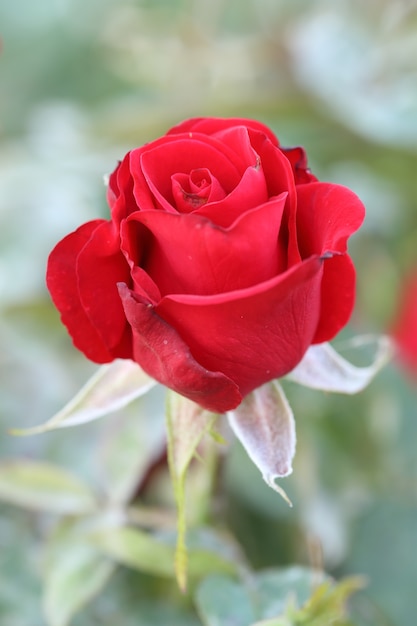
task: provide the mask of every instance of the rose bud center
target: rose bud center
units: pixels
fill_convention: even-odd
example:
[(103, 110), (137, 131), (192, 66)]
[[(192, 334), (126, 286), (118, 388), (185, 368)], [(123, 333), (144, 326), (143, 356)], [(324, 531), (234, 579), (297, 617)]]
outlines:
[(188, 213), (209, 202), (214, 202), (222, 200), (226, 194), (219, 181), (205, 168), (199, 168), (191, 171), (189, 174), (183, 173), (176, 173), (171, 177), (172, 185), (172, 191), (176, 207), (179, 212)]

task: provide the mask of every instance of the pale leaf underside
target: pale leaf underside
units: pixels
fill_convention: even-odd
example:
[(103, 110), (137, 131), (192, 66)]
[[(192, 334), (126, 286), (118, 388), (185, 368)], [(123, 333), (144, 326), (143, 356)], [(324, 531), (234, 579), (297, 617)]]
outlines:
[(281, 387), (278, 382), (274, 381), (264, 385), (250, 393), (236, 409), (228, 413), (229, 422), (233, 431), (244, 447), (251, 459), (261, 472), (264, 479), (267, 484), (282, 495), (287, 502), (291, 504), (284, 491), (275, 483), (276, 479), (289, 475), (292, 471), (292, 461), (295, 451), (296, 442), (295, 425), (292, 411)]
[(330, 344), (326, 343), (311, 346), (300, 363), (287, 377), (291, 381), (314, 389), (338, 393), (355, 394), (367, 387), (375, 376), (386, 364), (392, 356), (393, 348), (391, 340), (386, 336), (375, 337), (357, 337), (354, 341), (355, 345), (359, 347), (367, 344), (371, 341), (377, 345), (372, 364), (364, 368), (355, 366), (338, 354)]
[(95, 420), (124, 407), (137, 398), (143, 395), (158, 383), (146, 374), (137, 363), (129, 360), (118, 359), (107, 365), (101, 366), (93, 376), (67, 405), (44, 424), (33, 428), (25, 429), (15, 429), (10, 432), (16, 435), (31, 435), (59, 428), (67, 427), (85, 423)]

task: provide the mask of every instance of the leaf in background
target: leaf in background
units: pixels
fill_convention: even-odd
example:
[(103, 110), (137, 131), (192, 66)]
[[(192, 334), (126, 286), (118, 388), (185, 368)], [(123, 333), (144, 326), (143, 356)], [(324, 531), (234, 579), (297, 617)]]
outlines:
[(96, 502), (95, 497), (88, 487), (75, 476), (57, 466), (41, 462), (23, 460), (4, 462), (0, 463), (0, 499), (9, 503), (29, 508), (60, 514), (78, 514), (90, 512), (96, 508)]
[(355, 576), (351, 576), (343, 579), (336, 583), (330, 580), (326, 581), (316, 588), (307, 602), (296, 614), (299, 623), (308, 626), (320, 626), (327, 623), (336, 626), (344, 626), (347, 615), (346, 605), (347, 601), (352, 595), (366, 586), (366, 582), (363, 577)]
[(42, 590), (42, 585), (39, 572), (39, 542), (35, 540), (34, 516), (29, 515), (28, 511), (14, 507), (0, 505), (0, 622), (2, 626), (46, 626), (39, 600)]
[(256, 601), (259, 608), (259, 616), (264, 619), (275, 617), (283, 615), (290, 601), (297, 606), (301, 606), (305, 604), (310, 597), (315, 588), (328, 578), (323, 572), (309, 568), (300, 566), (290, 566), (288, 567), (264, 570), (255, 574)]
[(195, 600), (198, 613), (203, 622), (204, 626), (247, 626), (253, 622), (256, 617), (250, 595), (249, 590), (242, 585), (224, 576), (214, 575), (204, 579), (197, 589)]
[[(293, 622), (286, 620), (286, 610), (290, 605), (300, 606), (308, 600), (314, 588), (323, 581), (325, 575), (304, 567), (292, 567), (266, 570), (253, 574), (239, 583), (224, 576), (210, 576), (203, 580), (197, 589), (195, 599), (199, 614), (205, 626), (248, 626), (258, 620), (267, 620), (264, 625), (273, 626), (293, 626)], [(265, 623), (261, 621), (258, 626)]]
[[(355, 520), (351, 532), (354, 539), (344, 565), (347, 572), (364, 572), (371, 582), (362, 598), (363, 604), (370, 608), (374, 606), (372, 624), (403, 626), (415, 625), (416, 619), (416, 565), (417, 543), (417, 510), (415, 494), (415, 473), (410, 473), (411, 463), (404, 463), (404, 471), (408, 471), (407, 477), (410, 482), (403, 485), (404, 492), (400, 491), (397, 477), (392, 473), (390, 482), (392, 491), (390, 497), (383, 493), (366, 507)], [(416, 426), (412, 431), (404, 431), (403, 435), (411, 437), (411, 443), (415, 457)], [(414, 391), (410, 398), (413, 407), (410, 416), (415, 421), (416, 396)], [(405, 450), (400, 445), (398, 452), (402, 456)]]
[[(291, 381), (311, 388), (325, 391), (349, 394), (355, 394), (367, 387), (379, 371), (388, 363), (393, 353), (393, 345), (388, 336), (379, 336), (376, 341), (376, 352), (372, 364), (367, 367), (358, 367), (353, 365), (338, 354), (329, 343), (325, 343), (311, 346), (300, 363), (287, 377)], [(355, 339), (355, 344), (359, 346), (369, 343), (369, 339), (359, 337)]]
[(167, 410), (166, 417), (167, 423), (168, 457), (170, 472), (174, 490), (178, 514), (177, 526), (178, 530), (177, 548), (175, 555), (175, 569), (177, 579), (180, 589), (185, 590), (187, 574), (187, 555), (185, 541), (186, 530), (185, 485), (186, 472), (191, 460), (196, 453), (197, 448), (203, 437), (207, 432), (211, 431), (218, 416), (204, 409), (195, 403), (175, 393), (170, 391), (167, 398)]
[(151, 534), (138, 529), (126, 527), (117, 527), (103, 530), (92, 533), (89, 538), (90, 544), (101, 551), (104, 554), (120, 563), (138, 570), (160, 576), (174, 576), (174, 550), (172, 546), (160, 542), (154, 538)]
[(29, 435), (41, 433), (57, 428), (61, 428), (85, 423), (99, 418), (124, 407), (135, 399), (146, 393), (158, 383), (146, 374), (137, 363), (129, 360), (119, 359), (107, 365), (101, 366), (96, 373), (66, 406), (43, 425), (27, 429), (15, 429), (10, 432), (15, 435)]
[(75, 614), (104, 587), (116, 567), (114, 563), (94, 548), (86, 541), (83, 523), (78, 520), (65, 520), (59, 524), (50, 538), (46, 548), (46, 566), (44, 586), (44, 610), (49, 626), (66, 626)]
[(236, 409), (228, 413), (229, 422), (235, 434), (241, 442), (251, 459), (261, 472), (266, 483), (277, 492), (291, 505), (290, 501), (282, 488), (275, 484), (275, 479), (289, 475), (292, 470), (292, 460), (295, 452), (296, 438), (293, 414), (281, 386), (278, 382), (274, 381), (262, 386), (250, 393)]
[[(174, 559), (175, 555), (175, 548), (170, 542), (135, 528), (123, 527), (117, 527), (92, 533), (89, 538), (90, 544), (108, 556), (125, 565), (153, 575), (173, 577), (176, 575)], [(212, 572), (234, 573), (235, 569), (234, 563), (214, 552), (203, 548), (197, 548), (189, 553), (189, 571), (192, 576), (200, 577)]]
[(350, 577), (342, 580), (338, 583), (334, 583), (329, 580), (327, 580), (316, 587), (309, 598), (301, 609), (292, 602), (288, 602), (285, 613), (274, 618), (259, 621), (251, 626), (354, 626), (348, 620), (346, 604), (351, 595), (363, 588), (364, 584), (364, 580), (360, 577)]

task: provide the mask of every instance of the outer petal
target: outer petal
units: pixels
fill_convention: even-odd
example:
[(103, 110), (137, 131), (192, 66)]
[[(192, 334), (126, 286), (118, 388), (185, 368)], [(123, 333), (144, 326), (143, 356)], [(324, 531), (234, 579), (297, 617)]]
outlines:
[(321, 313), (317, 329), (314, 338), (313, 343), (320, 343), (331, 340), (349, 321), (355, 302), (355, 297), (356, 275), (354, 266), (350, 257), (346, 253), (345, 255), (335, 256), (326, 260), (324, 268), (321, 291)]
[(305, 150), (301, 147), (285, 148), (281, 147), (280, 149), (290, 162), (292, 167), (296, 184), (303, 184), (317, 181), (317, 178), (313, 175), (308, 167), (307, 160), (307, 156)]
[(74, 345), (90, 359), (98, 363), (110, 362), (114, 358), (91, 322), (82, 305), (78, 289), (78, 283), (76, 271), (76, 261), (79, 254), (96, 230), (103, 224), (105, 220), (94, 220), (85, 224), (59, 242), (49, 255), (46, 280), (53, 302), (60, 312), (62, 321), (67, 328), (73, 340)]
[(154, 307), (147, 303), (139, 301), (125, 284), (119, 284), (119, 291), (127, 318), (132, 327), (133, 335), (133, 348), (134, 358), (148, 374), (163, 384), (199, 404), (210, 411), (221, 413), (236, 407), (242, 399), (236, 384), (221, 372), (207, 370), (194, 359), (189, 349), (175, 329), (158, 316)]
[(320, 343), (332, 339), (347, 323), (353, 309), (355, 298), (355, 270), (351, 260), (346, 254), (347, 238), (360, 227), (364, 217), (364, 208), (362, 203), (354, 193), (342, 186), (319, 182), (297, 186), (298, 206), (298, 239), (302, 256), (317, 255), (336, 254), (325, 262), (321, 294), (321, 315), (313, 343)]
[(118, 292), (117, 282), (130, 282), (130, 274), (128, 264), (120, 250), (120, 237), (112, 222), (104, 222), (97, 227), (77, 257), (76, 268), (78, 279), (78, 290), (83, 308), (96, 332), (101, 336), (103, 342), (114, 357), (123, 358), (131, 358), (130, 332)]
[(165, 296), (155, 309), (158, 314), (175, 328), (189, 347), (195, 359), (206, 368), (213, 371), (219, 370), (236, 382), (243, 396), (267, 381), (284, 375), (293, 369), (300, 360), (311, 343), (317, 326), (320, 308), (320, 290), (323, 262), (319, 257), (314, 257), (271, 280), (252, 288), (216, 296)]
[(127, 153), (122, 161), (118, 165), (109, 178), (109, 183), (107, 191), (107, 199), (110, 207), (113, 222), (118, 225), (122, 219), (126, 218), (129, 214), (137, 209), (136, 201), (133, 195), (133, 179), (130, 172), (130, 153)]
[(400, 291), (398, 305), (394, 319), (391, 325), (390, 333), (396, 343), (398, 350), (398, 355), (401, 362), (411, 375), (415, 378), (417, 377), (417, 271), (414, 270), (406, 279)]
[(137, 212), (129, 218), (123, 238), (135, 243), (142, 241), (148, 250), (142, 266), (157, 285), (162, 295), (177, 294), (211, 295), (228, 291), (234, 291), (255, 285), (276, 276), (283, 270), (278, 243), (278, 239), (286, 194), (245, 213), (229, 229), (224, 229), (214, 224), (206, 218), (193, 214), (172, 214), (159, 211), (147, 212)]
[(266, 125), (254, 120), (242, 118), (191, 118), (171, 128), (167, 133), (168, 135), (173, 134), (196, 132), (212, 135), (233, 127), (242, 126), (264, 133), (275, 146), (279, 145), (278, 141), (275, 135)]
[(363, 204), (355, 194), (347, 188), (339, 185), (317, 182), (306, 185), (300, 185), (296, 187), (298, 200), (297, 217), (298, 243), (302, 257), (306, 258), (314, 254), (322, 255), (329, 251), (343, 253), (347, 251), (347, 240), (351, 234), (355, 232), (363, 222), (365, 211)]

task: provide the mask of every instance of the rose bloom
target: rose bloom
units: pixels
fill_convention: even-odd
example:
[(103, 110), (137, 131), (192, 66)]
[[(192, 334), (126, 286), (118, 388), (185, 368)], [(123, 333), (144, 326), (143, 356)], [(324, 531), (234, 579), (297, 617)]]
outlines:
[(415, 380), (417, 377), (417, 270), (413, 270), (404, 281), (399, 295), (398, 306), (394, 319), (391, 326), (390, 333), (396, 345), (398, 357), (400, 363)]
[(59, 242), (48, 259), (47, 286), (76, 347), (96, 363), (106, 363), (118, 358), (135, 360), (152, 378), (214, 412), (224, 412), (237, 406), (246, 394), (269, 380), (288, 374), (299, 362), (310, 345), (331, 340), (348, 321), (353, 307), (355, 292), (355, 270), (347, 251), (347, 239), (360, 225), (364, 216), (363, 204), (348, 188), (318, 181), (309, 171), (303, 148), (283, 148), (269, 128), (259, 122), (243, 119), (197, 118), (180, 123), (161, 138), (129, 152), (111, 175), (107, 192), (112, 219), (89, 221)]

